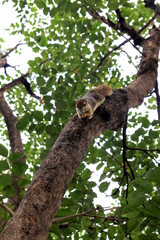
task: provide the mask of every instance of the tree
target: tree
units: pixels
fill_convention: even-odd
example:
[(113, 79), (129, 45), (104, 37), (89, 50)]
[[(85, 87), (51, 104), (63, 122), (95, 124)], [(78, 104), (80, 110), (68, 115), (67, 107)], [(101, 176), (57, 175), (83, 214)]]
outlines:
[[(0, 66), (6, 71), (1, 75), (2, 83), (0, 91), (1, 133), (4, 143), (0, 145), (0, 153), (2, 157), (0, 164), (1, 175), (0, 179), (1, 203), (0, 212), (2, 233), (0, 239), (72, 239), (157, 239), (160, 235), (160, 228), (159, 201), (160, 197), (159, 180), (160, 169), (158, 159), (160, 150), (159, 129), (160, 120), (150, 120), (148, 109), (157, 109), (160, 115), (157, 74), (160, 37), (160, 29), (156, 26), (160, 11), (160, 7), (153, 1), (138, 2), (137, 4), (126, 1), (64, 1), (59, 0), (51, 1), (13, 1), (20, 21), (12, 25), (12, 34), (20, 34), (24, 36), (24, 42), (37, 54), (34, 60), (30, 60), (28, 73), (23, 74), (16, 68), (17, 78), (13, 80), (11, 76), (7, 76), (7, 70), (10, 66), (7, 62), (8, 55), (15, 51), (19, 52), (20, 43), (8, 51), (2, 51)], [(88, 87), (100, 84), (107, 80), (115, 92), (97, 109), (92, 119), (79, 119), (75, 113), (74, 100), (85, 93)], [(128, 54), (130, 65), (135, 60), (130, 57), (132, 45), (135, 52), (135, 59), (139, 56), (140, 62), (136, 75), (123, 77), (120, 71), (120, 60), (126, 43), (130, 43)], [(99, 190), (105, 194), (109, 187), (111, 182), (117, 183), (117, 188), (113, 189), (111, 195), (118, 203), (113, 207), (95, 206), (94, 200), (97, 196), (93, 188), (98, 184)], [(96, 164), (96, 171), (102, 170), (99, 183), (90, 180), (92, 173), (90, 169), (90, 164)], [(138, 112), (138, 107), (144, 100), (146, 112)], [(126, 39), (117, 44), (118, 37)], [(22, 130), (26, 143), (22, 144)], [(4, 128), (3, 118), (8, 128)], [(41, 97), (36, 93), (39, 88)], [(137, 108), (134, 113), (131, 108)]]

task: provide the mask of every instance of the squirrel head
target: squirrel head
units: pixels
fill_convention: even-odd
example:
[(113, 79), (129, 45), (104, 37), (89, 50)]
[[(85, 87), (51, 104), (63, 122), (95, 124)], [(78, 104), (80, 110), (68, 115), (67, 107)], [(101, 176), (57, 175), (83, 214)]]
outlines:
[(91, 107), (89, 103), (87, 98), (83, 98), (79, 99), (75, 101), (76, 103), (76, 110), (79, 118), (81, 118), (90, 117), (91, 113)]
[(79, 110), (86, 109), (87, 109), (88, 104), (88, 100), (86, 98), (83, 98), (79, 99), (75, 101), (76, 103), (76, 108), (81, 109)]

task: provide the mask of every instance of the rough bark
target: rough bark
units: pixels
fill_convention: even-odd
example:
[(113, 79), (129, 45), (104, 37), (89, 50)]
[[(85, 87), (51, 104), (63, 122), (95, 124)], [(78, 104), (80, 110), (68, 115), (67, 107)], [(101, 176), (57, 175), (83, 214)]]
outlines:
[(143, 46), (143, 55), (136, 81), (126, 88), (121, 90), (116, 90), (111, 97), (106, 98), (105, 103), (96, 110), (94, 117), (90, 120), (84, 120), (78, 119), (77, 115), (74, 115), (60, 134), (55, 144), (38, 170), (34, 179), (30, 185), (26, 194), (13, 217), (6, 226), (1, 236), (0, 240), (18, 240), (22, 239), (27, 240), (46, 240), (55, 214), (61, 204), (63, 196), (68, 185), (72, 179), (89, 146), (96, 137), (108, 129), (117, 130), (123, 126), (129, 108), (135, 107), (141, 104), (144, 97), (150, 93), (155, 86), (155, 82), (157, 77), (157, 70), (159, 46), (160, 35), (160, 31), (153, 31), (150, 38), (144, 41)]
[[(8, 137), (10, 142), (11, 150), (14, 153), (22, 153), (23, 155), (23, 157), (18, 160), (17, 161), (25, 163), (26, 159), (24, 150), (23, 145), (21, 139), (20, 132), (16, 129), (17, 118), (13, 113), (5, 99), (4, 94), (4, 90), (0, 91), (0, 112), (3, 116), (7, 127), (8, 133)], [(14, 192), (14, 196), (9, 201), (10, 204), (16, 209), (18, 206), (21, 200), (20, 196), (19, 195), (21, 190), (22, 192), (23, 188), (18, 187), (18, 180), (24, 176), (16, 176), (12, 175), (13, 181)]]

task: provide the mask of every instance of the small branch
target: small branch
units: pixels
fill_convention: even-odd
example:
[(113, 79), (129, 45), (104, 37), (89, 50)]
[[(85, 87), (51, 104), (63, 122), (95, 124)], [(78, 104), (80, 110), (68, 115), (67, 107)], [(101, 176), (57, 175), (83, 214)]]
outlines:
[(96, 144), (98, 144), (108, 155), (112, 157), (112, 159), (116, 162), (121, 166), (121, 162), (119, 161), (112, 155), (102, 146), (101, 146), (99, 142), (98, 143), (96, 141)]
[(123, 163), (124, 175), (126, 178), (127, 187), (126, 192), (126, 202), (128, 205), (128, 194), (129, 182), (127, 168), (126, 166), (127, 164), (126, 148), (127, 144), (126, 132), (127, 126), (127, 118), (126, 116), (125, 126), (124, 124), (123, 131), (123, 155), (122, 153), (123, 159)]
[(14, 87), (20, 85), (18, 84), (23, 84), (25, 87), (28, 93), (29, 94), (33, 97), (37, 99), (41, 102), (43, 102), (41, 98), (41, 97), (38, 96), (34, 94), (30, 86), (30, 84), (26, 79), (27, 76), (28, 78), (29, 74), (30, 73), (27, 73), (25, 74), (11, 82), (12, 83), (7, 84), (3, 87), (0, 90), (0, 94), (2, 94), (6, 91)]
[(85, 212), (84, 212), (77, 214), (66, 216), (58, 218), (55, 218), (53, 221), (53, 223), (61, 221), (63, 221), (78, 217), (83, 216), (87, 215), (86, 214), (97, 210), (98, 208), (94, 209), (92, 209)]
[(26, 77), (30, 74), (28, 73), (25, 74), (14, 80), (10, 83), (7, 84), (0, 89), (0, 94), (1, 94), (10, 89), (14, 87), (19, 85), (20, 83), (21, 85), (22, 78)]
[(125, 175), (123, 173), (123, 175), (120, 182), (119, 186), (116, 191), (111, 194), (112, 195), (107, 195), (105, 196), (110, 197), (116, 195), (119, 191), (122, 185)]
[(160, 151), (160, 149), (151, 149), (149, 150), (140, 148), (136, 148), (128, 147), (127, 145), (127, 149), (131, 150), (135, 150), (142, 151), (150, 157), (159, 165), (160, 165), (156, 159), (148, 152), (153, 151), (151, 152), (156, 151), (159, 153)]
[(128, 53), (124, 50), (121, 51), (124, 52), (127, 56), (129, 60), (130, 60), (132, 64), (135, 68), (137, 71), (137, 66), (133, 63), (132, 58), (133, 57), (130, 57)]
[(144, 151), (144, 153), (145, 153), (158, 164), (159, 167), (160, 165), (157, 161), (148, 151)]
[[(106, 220), (117, 221), (126, 221), (126, 218), (121, 218), (114, 216), (101, 216), (96, 214), (92, 214), (90, 213), (96, 210), (98, 210), (98, 208), (96, 209), (88, 210), (88, 211), (77, 214), (66, 216), (58, 218), (55, 218), (53, 221), (53, 223), (60, 222), (60, 221), (64, 221), (79, 217), (83, 216), (95, 218), (101, 218), (105, 220), (106, 222)], [(112, 211), (112, 208), (111, 209)]]
[(7, 53), (1, 56), (1, 58), (5, 58), (12, 52), (20, 46), (23, 45), (25, 45), (25, 43), (23, 43), (19, 42), (19, 43), (14, 46), (16, 47), (11, 48)]
[(98, 69), (103, 63), (106, 58), (113, 52), (117, 50), (128, 42), (130, 42), (136, 50), (142, 54), (136, 46), (131, 43), (132, 38), (133, 39), (135, 44), (140, 45), (141, 45), (144, 39), (144, 38), (140, 36), (140, 33), (148, 27), (155, 19), (157, 15), (156, 13), (139, 31), (137, 31), (133, 28), (128, 27), (124, 19), (121, 15), (119, 10), (116, 11), (119, 19), (119, 23), (117, 24), (113, 23), (109, 18), (107, 19), (99, 15), (99, 14), (86, 0), (85, 2), (92, 10), (92, 11), (87, 8), (86, 10), (93, 18), (106, 24), (113, 29), (120, 35), (124, 37), (118, 30), (120, 30), (126, 32), (130, 37), (131, 38), (127, 39), (122, 43), (121, 44), (110, 51), (102, 58), (101, 58), (100, 62), (93, 73), (93, 74), (96, 78), (96, 73)]
[(37, 99), (41, 102), (42, 102), (42, 101), (41, 97), (38, 96), (34, 94), (34, 93), (31, 88), (30, 83), (23, 77), (21, 80), (21, 82), (25, 87), (28, 93), (29, 94), (33, 97)]
[(51, 60), (53, 59), (49, 58), (45, 60), (40, 63), (39, 66), (40, 67), (47, 62), (53, 61)]
[(158, 81), (156, 80), (155, 88), (155, 92), (157, 101), (157, 110), (158, 116), (158, 120), (160, 120), (160, 97), (158, 87)]
[(143, 31), (148, 27), (149, 27), (150, 24), (156, 19), (157, 15), (157, 13), (155, 13), (155, 15), (142, 27), (138, 32), (139, 34)]
[(0, 206), (3, 208), (12, 216), (14, 215), (14, 212), (6, 205), (2, 202), (0, 202)]
[(134, 42), (135, 45), (141, 45), (144, 40), (145, 39), (141, 36), (140, 35), (134, 28), (129, 27), (125, 21), (125, 20), (121, 15), (121, 13), (119, 9), (117, 9), (116, 12), (118, 18), (118, 22), (117, 27), (119, 30), (124, 32), (128, 34)]
[(144, 151), (151, 152), (149, 151), (154, 152), (155, 151), (160, 153), (160, 149), (147, 149), (139, 148), (131, 147), (127, 146), (127, 149), (132, 150)]

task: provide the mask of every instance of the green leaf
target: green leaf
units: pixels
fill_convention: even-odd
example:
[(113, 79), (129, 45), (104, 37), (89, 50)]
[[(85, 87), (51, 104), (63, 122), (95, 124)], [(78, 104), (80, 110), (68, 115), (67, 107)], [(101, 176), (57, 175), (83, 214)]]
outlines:
[(108, 7), (112, 12), (112, 10), (116, 10), (119, 6), (119, 2), (116, 0), (112, 1), (114, 0), (108, 0)]
[(146, 177), (149, 181), (159, 183), (160, 181), (160, 167), (154, 167), (156, 168), (148, 169), (150, 170), (146, 173)]
[(6, 160), (1, 160), (0, 163), (0, 172), (5, 171), (3, 170), (8, 170), (9, 168), (9, 166)]
[(99, 187), (100, 192), (105, 192), (108, 188), (110, 183), (105, 181), (106, 182), (102, 182)]
[(128, 196), (128, 201), (129, 205), (134, 206), (132, 207), (137, 207), (143, 204), (144, 204), (144, 203), (146, 199), (146, 197), (144, 193), (140, 191), (133, 191), (135, 192), (131, 192)]
[(139, 213), (138, 209), (135, 208), (131, 206), (127, 205), (123, 208), (122, 212), (122, 216), (128, 218), (134, 218), (138, 216), (139, 214)]
[(108, 228), (108, 235), (109, 239), (114, 239), (114, 238), (116, 231), (115, 227), (111, 226)]
[(19, 176), (24, 174), (27, 169), (27, 165), (25, 163), (21, 162), (14, 162), (12, 169), (12, 173), (16, 176)]
[(55, 133), (55, 129), (54, 125), (50, 125), (46, 126), (46, 130), (45, 128), (47, 134), (50, 135), (54, 135)]
[(84, 197), (84, 193), (83, 192), (79, 190), (75, 190), (71, 195), (72, 199), (75, 200), (83, 199)]
[(151, 124), (149, 120), (146, 118), (142, 118), (142, 126), (145, 128), (149, 128), (150, 124)]
[(43, 123), (39, 123), (41, 124), (37, 124), (35, 129), (37, 133), (38, 134), (42, 134), (42, 133), (45, 129), (45, 124)]
[(8, 217), (7, 214), (8, 214), (6, 210), (2, 207), (0, 205), (0, 218), (5, 220), (5, 222)]
[(151, 194), (150, 193), (152, 192), (153, 188), (152, 183), (146, 179), (142, 178), (137, 178), (137, 179), (133, 181), (133, 184), (136, 189), (145, 193)]
[(160, 219), (160, 208), (159, 204), (156, 204), (152, 201), (150, 201), (149, 204), (148, 203), (144, 210), (144, 215), (150, 218), (150, 217), (153, 218)]
[(131, 232), (136, 229), (136, 228), (139, 224), (139, 222), (138, 218), (132, 218), (134, 219), (129, 219), (127, 222), (127, 228), (129, 232)]
[(37, 7), (41, 9), (46, 7), (46, 4), (44, 0), (36, 0), (34, 1), (37, 6)]
[(29, 184), (30, 182), (30, 180), (26, 178), (20, 178), (18, 181), (18, 187), (23, 187)]
[(0, 155), (4, 156), (5, 157), (9, 156), (8, 155), (8, 150), (4, 145), (0, 144)]
[(13, 197), (15, 192), (13, 187), (11, 186), (7, 186), (3, 188), (2, 193), (4, 197), (9, 198)]
[(83, 180), (87, 179), (91, 177), (92, 173), (89, 169), (86, 169), (82, 172), (81, 177), (82, 181)]
[(17, 129), (22, 131), (23, 129), (24, 131), (31, 120), (32, 118), (30, 114), (26, 113), (21, 119), (19, 119), (16, 125)]
[(6, 187), (5, 186), (13, 184), (12, 183), (12, 177), (8, 174), (4, 174), (0, 176), (0, 186)]
[(150, 130), (149, 133), (150, 138), (157, 139), (159, 136), (159, 131)]
[(9, 154), (9, 159), (11, 162), (19, 160), (24, 156), (24, 153), (13, 153), (11, 152), (10, 156)]
[(38, 121), (42, 121), (43, 119), (43, 112), (41, 111), (35, 110), (32, 114), (34, 118)]
[(37, 78), (37, 83), (39, 87), (43, 87), (41, 86), (45, 85), (46, 82), (45, 82), (44, 78), (40, 77)]

